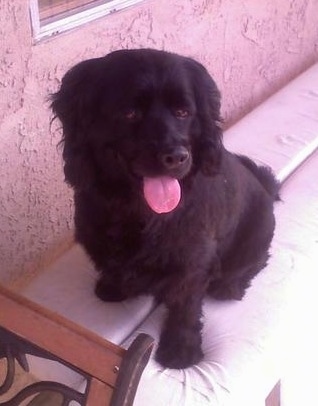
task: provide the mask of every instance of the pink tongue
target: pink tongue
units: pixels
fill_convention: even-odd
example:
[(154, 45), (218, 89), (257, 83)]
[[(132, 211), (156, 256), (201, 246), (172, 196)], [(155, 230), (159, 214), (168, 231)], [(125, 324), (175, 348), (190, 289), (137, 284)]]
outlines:
[(181, 196), (181, 191), (179, 183), (176, 179), (168, 177), (157, 177), (155, 178), (144, 178), (144, 196), (147, 202), (153, 211), (160, 213), (166, 213), (172, 211), (178, 204), (180, 200)]

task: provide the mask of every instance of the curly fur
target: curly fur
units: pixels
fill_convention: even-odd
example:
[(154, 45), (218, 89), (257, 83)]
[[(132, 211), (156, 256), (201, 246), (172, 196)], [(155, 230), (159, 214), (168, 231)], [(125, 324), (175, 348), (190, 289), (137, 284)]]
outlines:
[[(169, 309), (163, 328), (156, 357), (162, 365), (172, 368), (184, 368), (199, 362), (203, 356), (201, 347), (202, 301), (206, 294), (218, 299), (241, 299), (254, 276), (265, 266), (274, 229), (273, 204), (278, 195), (278, 185), (269, 168), (259, 167), (248, 158), (232, 154), (223, 147), (220, 123), (220, 94), (214, 82), (204, 67), (192, 59), (161, 51), (145, 49), (116, 51), (104, 57), (81, 62), (65, 74), (59, 91), (53, 96), (52, 109), (63, 125), (63, 147), (65, 179), (74, 188), (76, 240), (85, 247), (100, 274), (100, 278), (96, 286), (96, 294), (105, 301), (119, 301), (142, 294), (152, 294)], [(171, 213), (159, 214), (152, 211), (145, 201), (142, 191), (142, 178), (168, 175), (179, 179), (182, 195), (180, 204)], [(186, 159), (174, 162), (180, 151), (186, 152)]]

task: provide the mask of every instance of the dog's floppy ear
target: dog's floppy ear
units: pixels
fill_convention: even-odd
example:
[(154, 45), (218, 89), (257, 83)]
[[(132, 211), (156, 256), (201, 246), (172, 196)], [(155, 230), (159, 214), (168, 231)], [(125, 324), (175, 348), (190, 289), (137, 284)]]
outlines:
[(94, 166), (91, 162), (92, 158), (88, 138), (88, 134), (93, 123), (95, 108), (97, 104), (97, 98), (96, 89), (98, 89), (96, 82), (98, 79), (98, 64), (96, 59), (92, 59), (80, 63), (69, 70), (62, 79), (62, 83), (59, 91), (52, 95), (52, 102), (51, 107), (55, 116), (62, 123), (63, 133), (62, 141), (63, 149), (64, 166), (65, 180), (72, 186), (78, 188), (83, 188), (90, 183), (93, 177)]
[(207, 175), (213, 175), (217, 173), (221, 162), (223, 145), (222, 142), (222, 136), (220, 110), (220, 93), (215, 83), (205, 68), (201, 64), (190, 58), (186, 59), (187, 68), (192, 84), (195, 97), (197, 119), (194, 123), (194, 132), (195, 136), (194, 147), (194, 162), (197, 168)]

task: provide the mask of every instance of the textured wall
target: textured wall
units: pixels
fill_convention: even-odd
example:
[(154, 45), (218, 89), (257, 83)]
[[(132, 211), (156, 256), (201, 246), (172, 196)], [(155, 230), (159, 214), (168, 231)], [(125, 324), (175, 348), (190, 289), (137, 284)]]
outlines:
[(223, 94), (223, 112), (227, 122), (234, 121), (316, 60), (318, 48), (318, 0), (152, 0), (148, 0), (127, 10), (111, 15), (80, 28), (35, 45), (32, 41), (27, 0), (0, 0), (0, 227), (0, 280), (5, 281), (28, 274), (44, 265), (70, 242), (72, 231), (72, 205), (71, 192), (63, 183), (61, 155), (57, 148), (60, 134), (56, 124), (50, 128), (50, 114), (46, 98), (49, 93), (56, 90), (63, 74), (72, 65), (86, 58), (102, 55), (117, 48), (152, 47), (176, 51), (196, 58), (207, 66), (216, 79)]

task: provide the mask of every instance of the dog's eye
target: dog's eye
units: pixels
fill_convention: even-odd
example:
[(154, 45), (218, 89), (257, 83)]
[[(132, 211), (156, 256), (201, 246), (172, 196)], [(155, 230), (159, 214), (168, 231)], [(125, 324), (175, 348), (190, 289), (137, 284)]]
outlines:
[(174, 112), (175, 117), (179, 119), (184, 119), (188, 117), (189, 117), (190, 113), (188, 109), (180, 108), (179, 109), (175, 109)]
[(138, 110), (134, 109), (127, 109), (123, 114), (124, 118), (129, 121), (134, 121), (138, 120), (141, 116), (140, 112)]

